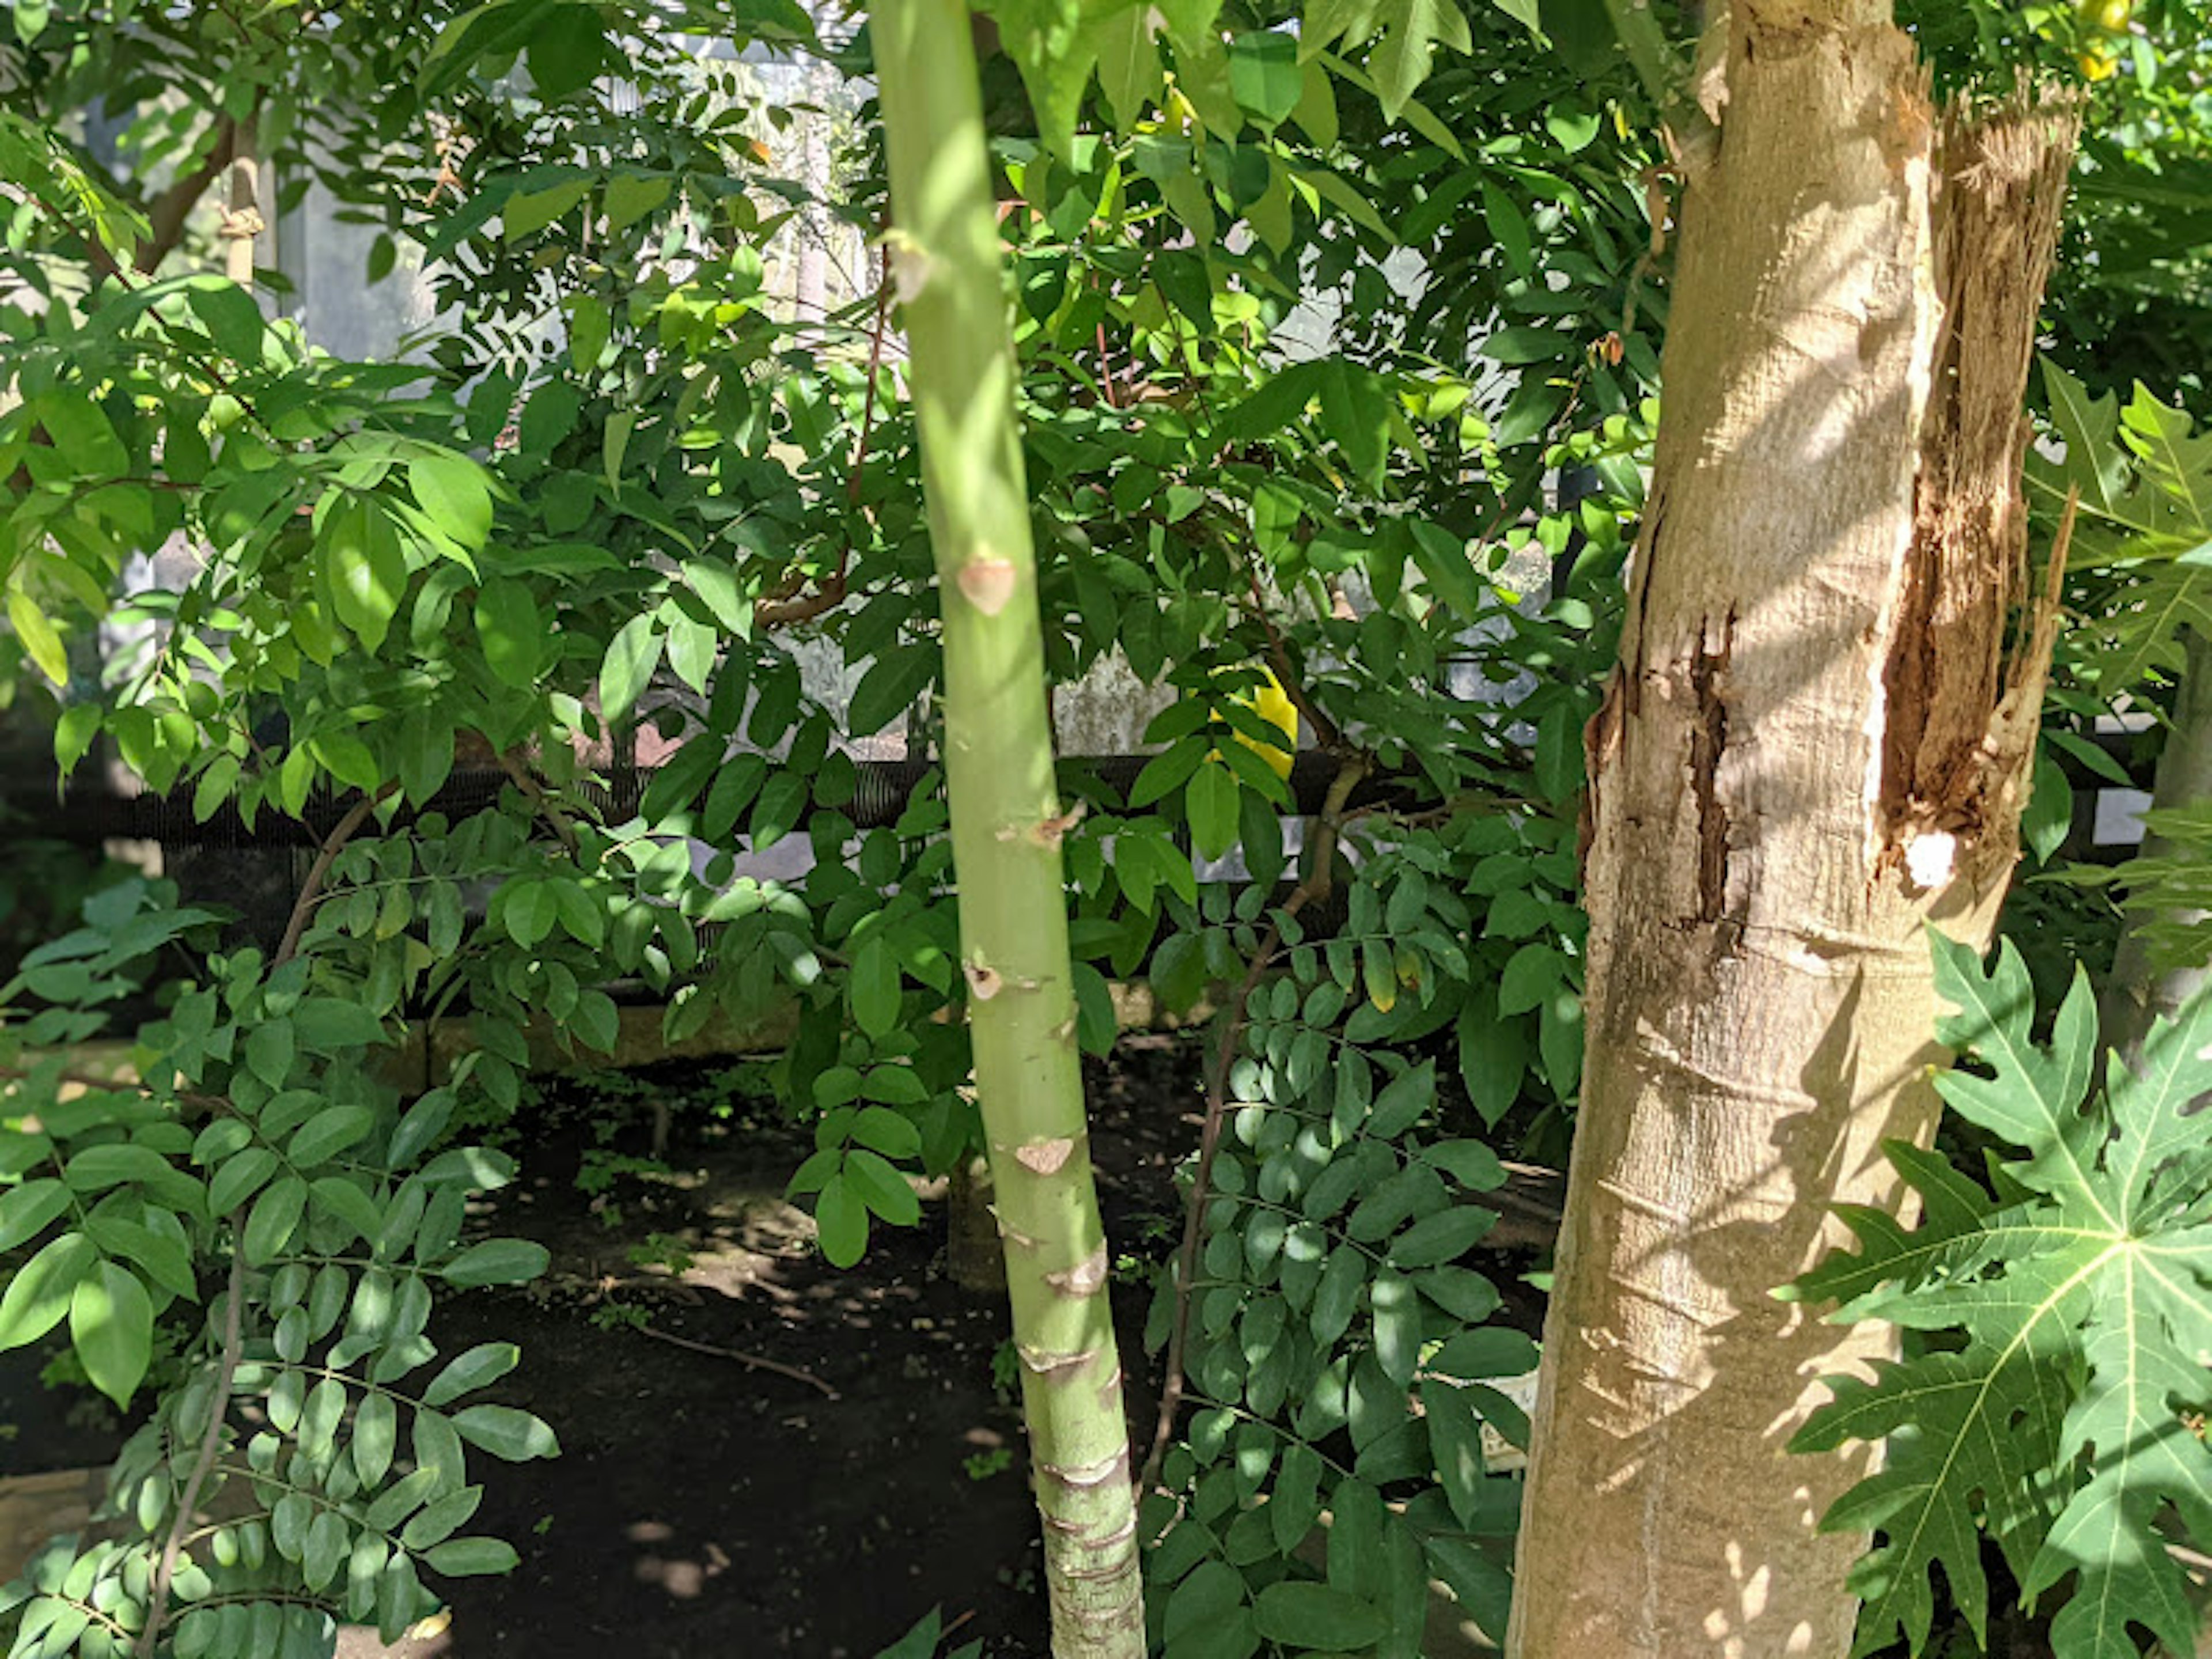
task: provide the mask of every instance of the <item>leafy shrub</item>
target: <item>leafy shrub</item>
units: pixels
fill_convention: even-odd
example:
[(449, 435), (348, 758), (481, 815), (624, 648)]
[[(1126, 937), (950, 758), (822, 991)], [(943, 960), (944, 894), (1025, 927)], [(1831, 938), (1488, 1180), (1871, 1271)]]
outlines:
[(2201, 1543), (2212, 1538), (2212, 1455), (2201, 1428), (2212, 1399), (2211, 1346), (2212, 1160), (2197, 1115), (2212, 1085), (2212, 996), (2200, 998), (2179, 1023), (2158, 1026), (2132, 1066), (2099, 1053), (2094, 997), (2078, 975), (2045, 1044), (2033, 1039), (2033, 990), (2018, 952), (2008, 944), (1986, 971), (1968, 949), (1935, 937), (1938, 988), (1954, 1010), (1939, 1025), (1942, 1040), (1972, 1062), (1936, 1079), (1947, 1104), (2008, 1147), (1979, 1183), (1934, 1154), (1892, 1142), (1888, 1154), (1923, 1211), (1911, 1228), (1871, 1209), (1844, 1212), (1859, 1248), (1834, 1255), (1798, 1285), (1797, 1295), (1838, 1304), (1836, 1320), (1887, 1319), (1912, 1334), (1913, 1352), (1868, 1381), (1844, 1379), (1796, 1439), (1799, 1449), (1826, 1451), (1852, 1439), (1887, 1443), (1885, 1464), (1832, 1506), (1822, 1526), (1881, 1534), (1852, 1578), (1864, 1601), (1857, 1652), (1871, 1651), (1901, 1634), (1916, 1653), (1928, 1642), (1934, 1610), (1931, 1571), (1940, 1565), (1954, 1601), (1978, 1637), (1988, 1628), (1981, 1538), (1993, 1538), (2030, 1600), (2068, 1586), (2050, 1634), (2059, 1659), (2106, 1659), (2138, 1651), (2137, 1627), (2182, 1653), (2194, 1651), (2198, 1620), (2166, 1528), (2170, 1520)]

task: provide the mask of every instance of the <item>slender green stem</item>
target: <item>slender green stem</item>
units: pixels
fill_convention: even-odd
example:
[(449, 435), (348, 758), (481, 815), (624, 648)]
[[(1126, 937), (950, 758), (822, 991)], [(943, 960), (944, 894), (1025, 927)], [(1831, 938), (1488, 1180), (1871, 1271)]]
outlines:
[(1090, 1161), (1076, 1030), (1060, 841), (1068, 823), (1056, 797), (1034, 552), (1016, 416), (1016, 367), (969, 12), (961, 0), (890, 0), (872, 15), (888, 149), (895, 227), (886, 237), (905, 327), (943, 617), (946, 778), (978, 1098), (988, 1144), (1044, 1537), (1056, 1659), (1142, 1659), (1145, 1638), (1127, 1434), (1108, 1293), (1109, 1261)]

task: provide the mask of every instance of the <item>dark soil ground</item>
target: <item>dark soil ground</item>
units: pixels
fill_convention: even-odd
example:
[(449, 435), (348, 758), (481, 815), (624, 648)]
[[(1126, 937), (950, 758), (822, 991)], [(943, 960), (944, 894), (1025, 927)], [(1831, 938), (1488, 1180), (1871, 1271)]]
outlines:
[[(933, 1608), (994, 1659), (1048, 1652), (1037, 1543), (1017, 1409), (994, 1378), (994, 1358), (1007, 1334), (1002, 1303), (959, 1288), (945, 1273), (943, 1204), (927, 1204), (918, 1229), (878, 1228), (860, 1266), (841, 1273), (814, 1251), (809, 1218), (781, 1200), (785, 1182), (811, 1144), (777, 1127), (677, 1113), (666, 1176), (626, 1176), (592, 1197), (574, 1179), (596, 1137), (555, 1087), (550, 1125), (522, 1123), (522, 1174), (483, 1219), (488, 1230), (538, 1238), (553, 1250), (553, 1271), (527, 1292), (477, 1291), (444, 1299), (433, 1334), (447, 1354), (495, 1337), (520, 1342), (525, 1362), (492, 1397), (529, 1407), (556, 1425), (563, 1455), (519, 1467), (484, 1463), (485, 1503), (470, 1529), (512, 1539), (524, 1557), (513, 1577), (453, 1583), (453, 1620), (441, 1652), (457, 1659), (749, 1659), (763, 1654), (872, 1659)], [(1093, 1144), (1110, 1237), (1149, 1260), (1162, 1253), (1174, 1203), (1169, 1170), (1195, 1138), (1198, 1063), (1186, 1044), (1140, 1041), (1092, 1073)], [(76, 1392), (40, 1388), (34, 1361), (16, 1354), (1, 1375), (0, 1476), (107, 1462), (119, 1437)], [(1133, 1422), (1149, 1431), (1157, 1386), (1139, 1340), (1151, 1291), (1135, 1271), (1114, 1286)], [(745, 1353), (811, 1376), (822, 1386), (647, 1334)], [(689, 1266), (639, 1265), (630, 1250), (650, 1241), (688, 1252)], [(650, 1127), (641, 1110), (613, 1140), (615, 1151), (642, 1154)]]

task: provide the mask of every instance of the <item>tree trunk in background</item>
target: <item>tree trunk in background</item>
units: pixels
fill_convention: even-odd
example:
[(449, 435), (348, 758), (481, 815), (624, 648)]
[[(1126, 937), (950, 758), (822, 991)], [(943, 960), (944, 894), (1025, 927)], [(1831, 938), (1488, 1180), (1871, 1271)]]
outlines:
[(1143, 1659), (1145, 1638), (1127, 1437), (1108, 1293), (1109, 1262), (1090, 1162), (1066, 929), (1066, 902), (1034, 558), (1017, 420), (1015, 362), (975, 58), (963, 0), (890, 0), (871, 12), (891, 183), (893, 273), (911, 350), (909, 368), (943, 617), (945, 769), (978, 1100), (984, 1123), (1018, 1353), (1058, 1659)]
[[(2152, 920), (2194, 921), (2199, 913), (2162, 918), (2140, 912), (2131, 916), (2117, 952), (2112, 974), (2100, 1002), (2103, 1042), (2132, 1058), (2156, 1018), (2171, 1018), (2212, 979), (2212, 967), (2202, 963), (2160, 970), (2142, 928)], [(2152, 805), (2156, 810), (2173, 810), (2212, 801), (2212, 640), (2193, 628), (2187, 635), (2186, 657), (2169, 732), (2157, 765)], [(2146, 838), (2140, 855), (2149, 858), (2172, 857), (2177, 849), (2154, 835)]]
[(1863, 1471), (1863, 1454), (1792, 1457), (1784, 1449), (1832, 1374), (1856, 1366), (1890, 1340), (1878, 1326), (1840, 1330), (1772, 1297), (1841, 1237), (1831, 1204), (1899, 1202), (1880, 1140), (1932, 1132), (1935, 1000), (1925, 924), (1984, 944), (2014, 866), (2055, 612), (2035, 599), (2020, 489), (2025, 380), (2076, 125), (2069, 110), (2012, 107), (1978, 128), (1940, 118), (1887, 0), (1734, 0), (1722, 86), (1707, 94), (1719, 137), (1691, 157), (1665, 364), (1664, 415), (1619, 667), (1589, 732), (1588, 1060), (1546, 1346), (1509, 1650), (1522, 1659), (1759, 1659), (1848, 1652), (1855, 1609), (1844, 1580), (1864, 1539), (1815, 1533), (1818, 1516)]
[(988, 1162), (984, 1157), (963, 1157), (951, 1169), (947, 1181), (947, 1266), (951, 1277), (962, 1289), (980, 1294), (1003, 1295), (1007, 1288), (1005, 1255), (994, 1218), (994, 1193)]
[(258, 155), (258, 121), (251, 115), (239, 120), (232, 129), (230, 157), (227, 172), (227, 199), (221, 234), (224, 248), (226, 272), (230, 280), (251, 290), (253, 285), (258, 241), (266, 227), (260, 206)]

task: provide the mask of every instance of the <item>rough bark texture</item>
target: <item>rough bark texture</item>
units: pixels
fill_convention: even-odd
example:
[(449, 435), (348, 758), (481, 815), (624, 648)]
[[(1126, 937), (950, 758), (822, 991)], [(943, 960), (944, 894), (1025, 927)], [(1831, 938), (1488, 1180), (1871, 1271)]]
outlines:
[[(2141, 929), (2152, 915), (2137, 915), (2122, 938), (2100, 1008), (2104, 1043), (2132, 1058), (2156, 1018), (2172, 1018), (2212, 980), (2212, 966), (2160, 968)], [(2212, 801), (2212, 639), (2192, 629), (2188, 635), (2185, 667), (2169, 732), (2157, 766), (2152, 805), (2157, 810), (2174, 810)], [(2155, 836), (2146, 838), (2141, 855), (2151, 858), (2172, 857), (2178, 849)], [(2185, 912), (2166, 920), (2191, 922), (2199, 914)]]
[(1092, 1182), (1078, 1048), (1060, 842), (1066, 828), (1056, 797), (1033, 549), (1016, 421), (1015, 367), (973, 47), (963, 0), (890, 0), (871, 12), (892, 190), (894, 283), (902, 307), (944, 623), (945, 767), (978, 1098), (986, 1133), (1024, 1395), (1057, 1659), (1142, 1659), (1145, 1644), (1127, 1426), (1108, 1296), (1109, 1260)]
[(1686, 179), (1660, 441), (1619, 670), (1590, 731), (1589, 1055), (1547, 1337), (1509, 1650), (1524, 1659), (1751, 1659), (1847, 1652), (1855, 1610), (1844, 1578), (1864, 1540), (1814, 1531), (1819, 1516), (1863, 1470), (1863, 1453), (1818, 1459), (1784, 1454), (1820, 1383), (1883, 1347), (1879, 1329), (1839, 1330), (1772, 1297), (1837, 1240), (1829, 1204), (1898, 1201), (1880, 1140), (1931, 1132), (1934, 1000), (1924, 926), (1985, 941), (2014, 864), (2053, 613), (2035, 594), (2018, 483), (2025, 378), (2074, 130), (2069, 111), (2012, 108), (1977, 126), (1940, 119), (1887, 0), (1735, 0), (1713, 113), (1720, 126)]

